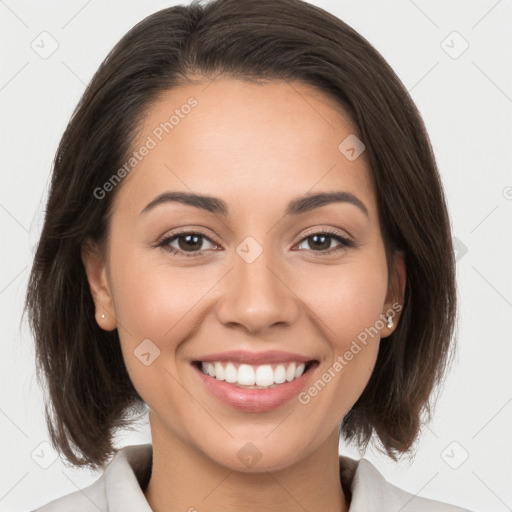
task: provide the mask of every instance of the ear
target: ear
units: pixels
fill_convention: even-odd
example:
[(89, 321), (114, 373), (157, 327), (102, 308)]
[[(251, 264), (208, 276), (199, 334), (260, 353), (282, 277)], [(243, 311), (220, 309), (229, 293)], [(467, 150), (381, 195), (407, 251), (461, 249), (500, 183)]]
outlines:
[(108, 279), (106, 266), (104, 257), (101, 250), (96, 243), (87, 240), (82, 244), (81, 251), (81, 257), (86, 273), (96, 310), (95, 317), (98, 324), (104, 330), (111, 331), (115, 329), (117, 325), (111, 290)]
[[(405, 257), (402, 251), (395, 251), (393, 258), (394, 260), (391, 274), (389, 280), (387, 296), (382, 315), (385, 325), (381, 332), (381, 338), (387, 337), (396, 329), (403, 306), (405, 293), (406, 279)], [(388, 327), (388, 320), (390, 316), (393, 324)]]

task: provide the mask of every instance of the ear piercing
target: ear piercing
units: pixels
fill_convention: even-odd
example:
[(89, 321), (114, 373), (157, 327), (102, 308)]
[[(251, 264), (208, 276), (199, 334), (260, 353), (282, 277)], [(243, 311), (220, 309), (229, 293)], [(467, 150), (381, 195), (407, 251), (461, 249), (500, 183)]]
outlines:
[(105, 319), (106, 317), (104, 313), (102, 313), (101, 316), (102, 319)]
[(392, 328), (393, 326), (393, 318), (391, 315), (387, 317), (387, 326), (388, 328)]

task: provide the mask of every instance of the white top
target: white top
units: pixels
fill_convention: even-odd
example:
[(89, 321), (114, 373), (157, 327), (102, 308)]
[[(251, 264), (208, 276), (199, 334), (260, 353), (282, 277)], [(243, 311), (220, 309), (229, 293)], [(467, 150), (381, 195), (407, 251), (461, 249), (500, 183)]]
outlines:
[[(129, 445), (119, 450), (109, 464), (107, 464), (101, 477), (92, 484), (85, 488), (66, 495), (51, 502), (32, 512), (152, 512), (143, 492), (150, 478), (152, 461), (152, 444)], [(351, 490), (349, 512), (471, 512), (466, 509), (413, 495), (387, 482), (377, 469), (366, 459), (355, 460), (345, 456), (339, 456), (340, 464), (340, 480), (343, 488)]]

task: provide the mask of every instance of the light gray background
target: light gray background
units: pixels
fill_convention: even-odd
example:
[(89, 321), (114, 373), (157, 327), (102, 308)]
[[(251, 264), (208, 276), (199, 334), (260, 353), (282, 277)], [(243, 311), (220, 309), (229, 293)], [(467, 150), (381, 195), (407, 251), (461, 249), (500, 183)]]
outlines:
[[(460, 306), (458, 357), (440, 397), (433, 422), (424, 430), (414, 461), (396, 464), (371, 449), (365, 454), (391, 482), (413, 493), (485, 512), (512, 510), (511, 443), (512, 406), (510, 321), (512, 312), (512, 169), (511, 147), (512, 103), (512, 0), (452, 1), (402, 0), (392, 1), (312, 1), (335, 14), (365, 36), (391, 64), (414, 98), (427, 124), (446, 189), (454, 233), (459, 248), (458, 275)], [(0, 422), (0, 511), (26, 511), (92, 483), (100, 474), (65, 467), (50, 449), (43, 413), (42, 394), (35, 379), (32, 339), (25, 325), (20, 325), (25, 290), (35, 244), (38, 238), (52, 161), (60, 137), (79, 98), (102, 59), (123, 34), (146, 15), (179, 2), (74, 0), (65, 2), (0, 0), (1, 61), (0, 76), (0, 136), (1, 146), (0, 207), (1, 253), (0, 267), (1, 385)], [(142, 425), (139, 433), (119, 437), (118, 446), (150, 441), (147, 425)], [(59, 45), (54, 53), (44, 60), (30, 45), (51, 49), (51, 39), (42, 32), (46, 30)], [(341, 445), (340, 452), (359, 458), (355, 449)], [(461, 55), (466, 40), (469, 46)]]

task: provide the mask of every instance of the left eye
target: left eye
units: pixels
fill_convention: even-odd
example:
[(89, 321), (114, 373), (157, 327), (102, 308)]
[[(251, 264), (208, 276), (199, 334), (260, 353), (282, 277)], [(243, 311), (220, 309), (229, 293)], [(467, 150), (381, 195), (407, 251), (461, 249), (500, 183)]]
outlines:
[(323, 252), (328, 250), (332, 248), (330, 243), (334, 240), (339, 242), (339, 246), (335, 249), (338, 250), (341, 248), (348, 247), (353, 245), (351, 241), (344, 237), (330, 233), (326, 232), (321, 232), (310, 235), (306, 237), (300, 242), (299, 247), (302, 243), (307, 242), (311, 245), (310, 246), (317, 247), (312, 251), (317, 252)]

